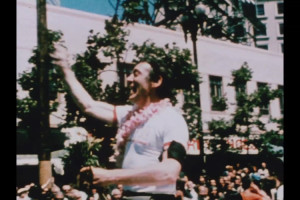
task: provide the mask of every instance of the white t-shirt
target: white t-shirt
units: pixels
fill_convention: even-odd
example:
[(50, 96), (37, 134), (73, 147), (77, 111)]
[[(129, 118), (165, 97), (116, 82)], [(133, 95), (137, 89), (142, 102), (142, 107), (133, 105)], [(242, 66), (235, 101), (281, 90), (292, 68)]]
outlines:
[(277, 200), (284, 200), (284, 185), (280, 185), (277, 190)]
[[(127, 169), (142, 168), (160, 162), (158, 158), (161, 154), (163, 150), (163, 145), (170, 142), (175, 141), (182, 144), (187, 151), (187, 145), (189, 137), (188, 128), (186, 123), (184, 119), (180, 113), (176, 111), (174, 107), (167, 107), (160, 111), (154, 115), (143, 124), (137, 127), (134, 131), (130, 136), (126, 146), (122, 168)], [(136, 192), (162, 193), (167, 194), (175, 194), (176, 190), (176, 184), (170, 185), (154, 186), (141, 186), (137, 185), (133, 186), (124, 186), (124, 190), (128, 190)], [(117, 118), (119, 125), (124, 122), (126, 117), (127, 113), (133, 109), (133, 106), (117, 106), (116, 109)]]

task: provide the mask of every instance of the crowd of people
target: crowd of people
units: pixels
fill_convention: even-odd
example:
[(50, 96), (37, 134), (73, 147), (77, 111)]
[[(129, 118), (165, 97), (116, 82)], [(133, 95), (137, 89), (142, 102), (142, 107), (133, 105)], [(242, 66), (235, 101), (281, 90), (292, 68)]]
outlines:
[[(262, 162), (260, 167), (253, 165), (247, 167), (243, 167), (228, 165), (224, 166), (224, 172), (219, 176), (211, 177), (205, 174), (200, 175), (197, 181), (193, 181), (182, 172), (178, 178), (175, 197), (179, 200), (256, 200), (283, 200), (283, 183), (282, 176), (269, 171), (266, 162)], [(17, 200), (33, 200), (37, 199), (62, 200), (121, 200), (126, 198), (123, 194), (123, 184), (110, 185), (107, 190), (100, 189), (96, 187), (91, 187), (87, 190), (83, 190), (77, 185), (68, 184), (59, 186), (53, 183), (52, 181), (50, 189), (45, 185), (40, 187), (32, 183), (21, 188), (17, 189)]]
[(54, 178), (51, 178), (51, 181), (41, 186), (37, 185), (38, 184), (31, 183), (20, 188), (17, 188), (17, 200), (99, 200), (103, 199), (108, 200), (117, 200), (121, 199), (123, 190), (123, 186), (119, 184), (120, 185), (112, 185), (112, 187), (107, 188), (107, 190), (100, 192), (99, 188), (93, 187), (86, 188), (88, 187), (83, 188), (77, 184), (64, 184), (60, 186), (54, 183)]
[(250, 165), (246, 167), (234, 166), (230, 165), (226, 165), (224, 171), (220, 176), (214, 177), (209, 177), (204, 174), (199, 176), (199, 180), (195, 183), (190, 180), (187, 176), (182, 175), (179, 181), (182, 184), (178, 184), (177, 193), (181, 198), (178, 199), (185, 200), (237, 200), (283, 200), (283, 183), (282, 174), (277, 174), (270, 172), (267, 166), (266, 162), (262, 162), (260, 167), (258, 168), (254, 165)]

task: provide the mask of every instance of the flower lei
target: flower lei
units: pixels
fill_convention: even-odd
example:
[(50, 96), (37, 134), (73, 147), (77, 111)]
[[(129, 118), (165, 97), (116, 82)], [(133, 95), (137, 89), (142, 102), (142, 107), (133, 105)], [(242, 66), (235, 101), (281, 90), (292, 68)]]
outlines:
[(154, 115), (156, 114), (164, 108), (169, 107), (167, 106), (172, 106), (169, 99), (167, 98), (160, 100), (159, 102), (151, 103), (146, 107), (142, 109), (140, 109), (134, 110), (129, 112), (126, 117), (126, 121), (121, 125), (117, 133), (116, 137), (117, 141), (116, 145), (119, 150), (125, 147), (126, 142), (127, 143), (128, 139), (131, 134), (136, 128), (142, 124), (143, 124)]
[(124, 153), (125, 147), (129, 137), (134, 130), (139, 126), (144, 123), (154, 115), (165, 108), (172, 105), (170, 101), (170, 99), (166, 98), (155, 103), (151, 103), (146, 107), (142, 109), (135, 109), (127, 114), (125, 122), (121, 124), (120, 128), (119, 128), (117, 133), (116, 138), (117, 141), (115, 146), (114, 147), (114, 153), (110, 158), (111, 161), (116, 162), (116, 167), (121, 167), (124, 157)]

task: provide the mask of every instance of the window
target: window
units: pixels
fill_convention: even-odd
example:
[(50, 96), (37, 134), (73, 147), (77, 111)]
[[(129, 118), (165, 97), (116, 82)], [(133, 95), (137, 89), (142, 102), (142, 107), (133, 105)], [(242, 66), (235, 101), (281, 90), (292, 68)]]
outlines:
[(281, 46), (281, 50), (283, 54), (284, 52), (284, 44), (282, 42)]
[(255, 47), (263, 49), (268, 50), (268, 45), (258, 45)]
[[(263, 115), (268, 115), (269, 113), (269, 106), (270, 102), (268, 102), (267, 105), (263, 105), (259, 107), (260, 109), (260, 113)], [(267, 83), (258, 82), (257, 85), (258, 90), (260, 90), (266, 87), (268, 87)]]
[(222, 95), (222, 77), (214, 76), (210, 76), (210, 84), (211, 92), (211, 96), (221, 97)]
[(258, 4), (257, 6), (256, 4), (256, 9), (257, 15), (265, 15), (264, 4)]
[(214, 110), (223, 111), (227, 109), (226, 99), (222, 94), (222, 77), (214, 76), (210, 76), (210, 80), (211, 98), (212, 105), (211, 109)]
[(279, 98), (280, 104), (281, 115), (282, 114), (284, 113), (284, 89), (282, 85), (280, 85), (279, 87), (278, 85), (278, 90), (282, 91), (281, 92), (281, 94)]
[(266, 36), (267, 35), (266, 32), (266, 26), (264, 23), (263, 26), (259, 29), (254, 29), (254, 32), (256, 36)]
[(283, 23), (280, 23), (279, 26), (279, 31), (280, 35), (283, 35), (284, 33), (284, 27)]
[(284, 10), (283, 4), (284, 6), (283, 2), (279, 2), (281, 3), (277, 3), (277, 13), (279, 14), (283, 14)]

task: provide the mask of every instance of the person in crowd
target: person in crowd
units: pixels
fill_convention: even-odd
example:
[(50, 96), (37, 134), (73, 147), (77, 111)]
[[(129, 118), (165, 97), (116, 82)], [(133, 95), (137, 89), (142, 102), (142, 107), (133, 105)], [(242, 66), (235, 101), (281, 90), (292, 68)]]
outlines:
[(209, 200), (220, 200), (221, 198), (219, 195), (218, 188), (216, 186), (212, 186), (209, 191)]
[(209, 189), (213, 188), (211, 187), (216, 187), (217, 185), (216, 179), (211, 178), (209, 181)]
[(100, 197), (96, 187), (92, 187), (91, 190), (91, 196), (93, 196), (94, 200), (100, 200)]
[(205, 175), (200, 175), (199, 178), (199, 185), (207, 186), (206, 178)]
[(209, 190), (207, 186), (205, 185), (199, 185), (198, 188), (198, 196), (199, 198), (197, 199), (202, 200), (208, 200), (209, 198)]
[(242, 184), (242, 177), (240, 175), (236, 175), (234, 181), (234, 187), (237, 192), (240, 193), (244, 191)]
[(225, 193), (223, 192), (225, 192), (227, 188), (227, 184), (226, 184), (224, 176), (220, 176), (218, 180), (218, 182), (217, 186), (219, 190), (219, 192)]
[(193, 200), (198, 200), (198, 195), (196, 191), (195, 190), (196, 185), (191, 181), (190, 180), (186, 182), (184, 187), (185, 191), (185, 193), (188, 194), (184, 196), (186, 196), (186, 199)]
[(261, 179), (264, 179), (270, 176), (269, 169), (268, 170), (266, 162), (262, 162), (261, 164), (261, 168), (258, 169), (258, 173), (260, 174)]
[(240, 194), (242, 198), (242, 200), (271, 200), (271, 198), (267, 195), (268, 194), (259, 187), (261, 187), (260, 182), (260, 176), (256, 176), (254, 173), (251, 177), (249, 176), (244, 177), (242, 181), (243, 183), (243, 188), (246, 189), (242, 192)]
[(30, 200), (32, 199), (28, 196), (29, 192), (29, 189), (24, 187), (25, 188), (22, 188), (18, 189), (17, 194), (17, 198), (15, 199), (20, 200)]
[(284, 183), (283, 174), (281, 173), (277, 173), (275, 177), (276, 181), (276, 185), (275, 198), (277, 200), (283, 200), (284, 198)]
[(250, 172), (249, 168), (248, 167), (244, 167), (242, 170), (241, 174), (242, 178), (248, 176), (249, 176)]
[(53, 198), (50, 200), (68, 200), (65, 196), (63, 192), (60, 191), (56, 192), (54, 195), (53, 193)]
[(174, 108), (170, 101), (172, 94), (173, 86), (170, 82), (170, 76), (165, 69), (153, 62), (149, 61), (142, 61), (137, 64), (130, 75), (127, 79), (130, 90), (129, 100), (134, 104), (122, 106), (109, 104), (105, 102), (94, 100), (79, 82), (71, 68), (69, 63), (67, 50), (56, 43), (56, 52), (51, 55), (55, 60), (54, 62), (61, 70), (70, 92), (74, 100), (81, 110), (87, 114), (105, 122), (113, 124), (118, 124), (118, 131), (116, 137), (116, 143), (115, 154), (118, 166), (122, 169), (106, 169), (98, 167), (85, 167), (81, 169), (81, 177), (91, 182), (97, 186), (103, 186), (113, 184), (124, 184), (124, 196), (150, 196), (154, 199), (173, 199), (176, 192), (176, 181), (179, 176), (183, 160), (186, 154), (186, 150), (189, 137), (188, 128), (183, 116)]
[(227, 186), (227, 190), (224, 193), (224, 199), (227, 200), (236, 200), (238, 198), (240, 194), (236, 191), (234, 187), (234, 183), (232, 182), (228, 182)]
[(117, 188), (116, 188), (112, 190), (111, 193), (111, 200), (121, 200), (122, 198), (122, 192)]

